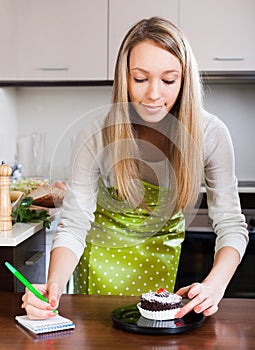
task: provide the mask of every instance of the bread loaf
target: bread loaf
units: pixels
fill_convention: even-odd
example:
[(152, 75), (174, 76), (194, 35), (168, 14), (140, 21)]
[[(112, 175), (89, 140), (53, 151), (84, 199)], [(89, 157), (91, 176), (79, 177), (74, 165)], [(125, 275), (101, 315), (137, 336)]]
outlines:
[(40, 186), (34, 190), (30, 192), (28, 196), (33, 198), (33, 204), (41, 206), (50, 208), (57, 207), (61, 206), (66, 192), (65, 190), (58, 187), (47, 184)]

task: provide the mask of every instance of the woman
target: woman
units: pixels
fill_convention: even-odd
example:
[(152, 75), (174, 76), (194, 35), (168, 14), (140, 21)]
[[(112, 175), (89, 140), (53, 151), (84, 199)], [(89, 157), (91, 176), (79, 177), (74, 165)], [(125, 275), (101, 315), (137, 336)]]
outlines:
[(217, 235), (214, 263), (210, 272), (204, 280), (179, 289), (177, 293), (191, 299), (176, 315), (180, 318), (190, 311), (211, 315), (217, 311), (219, 302), (243, 255), (248, 241), (248, 235), (244, 218), (241, 212), (234, 169), (234, 160), (232, 144), (228, 131), (221, 121), (203, 110), (198, 69), (190, 47), (182, 32), (168, 21), (161, 18), (154, 17), (139, 22), (128, 32), (121, 45), (117, 59), (110, 112), (90, 121), (77, 137), (73, 151), (71, 173), (60, 222), (53, 244), (47, 284), (36, 287), (49, 299), (49, 304), (42, 302), (27, 291), (23, 297), (23, 306), (30, 318), (42, 318), (54, 316), (53, 309), (57, 307), (64, 288), (74, 270), (74, 287), (76, 293), (135, 295), (160, 287), (173, 291), (178, 267), (181, 245), (185, 235), (185, 220), (199, 202), (200, 187), (204, 182), (207, 193), (209, 214), (213, 221), (213, 227)]

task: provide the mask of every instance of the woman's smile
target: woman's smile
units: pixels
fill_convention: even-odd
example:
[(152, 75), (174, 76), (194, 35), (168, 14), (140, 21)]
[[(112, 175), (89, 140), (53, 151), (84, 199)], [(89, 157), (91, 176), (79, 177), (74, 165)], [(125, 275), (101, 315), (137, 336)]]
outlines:
[(165, 107), (161, 105), (160, 106), (156, 105), (157, 106), (145, 104), (141, 103), (141, 104), (148, 112), (152, 114), (157, 113), (163, 109), (161, 108)]

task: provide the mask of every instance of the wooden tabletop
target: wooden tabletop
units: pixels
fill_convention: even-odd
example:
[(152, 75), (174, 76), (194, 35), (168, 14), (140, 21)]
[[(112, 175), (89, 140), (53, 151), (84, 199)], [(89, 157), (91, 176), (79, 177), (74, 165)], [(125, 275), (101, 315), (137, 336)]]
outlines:
[(123, 350), (127, 349), (148, 350), (163, 350), (170, 349), (174, 350), (201, 349), (229, 349), (238, 350), (255, 349), (255, 299), (223, 299), (218, 312), (213, 316), (209, 317), (197, 328), (181, 334), (155, 335), (148, 335), (129, 333), (114, 327), (111, 318), (111, 311), (117, 307), (132, 304), (139, 300), (135, 297), (68, 295), (63, 295), (59, 309), (60, 314), (71, 319), (75, 323), (76, 327), (74, 331), (58, 332), (36, 337), (25, 331), (15, 322), (14, 317), (23, 313), (21, 306), (21, 294), (16, 293), (0, 293), (0, 350), (16, 349), (35, 350), (43, 349), (48, 350), (59, 349), (63, 350), (68, 349), (77, 350), (82, 349), (87, 350), (100, 349)]

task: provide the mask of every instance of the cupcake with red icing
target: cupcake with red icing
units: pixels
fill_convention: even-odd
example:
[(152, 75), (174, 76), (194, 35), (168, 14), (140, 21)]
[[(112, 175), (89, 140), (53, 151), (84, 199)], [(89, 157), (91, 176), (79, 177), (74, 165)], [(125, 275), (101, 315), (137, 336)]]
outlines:
[(183, 305), (182, 301), (182, 297), (174, 293), (169, 293), (165, 288), (160, 288), (155, 292), (151, 292), (145, 293), (141, 295), (140, 303), (137, 304), (138, 309), (142, 316), (148, 319), (159, 320), (165, 320), (176, 319), (175, 315), (180, 309)]

